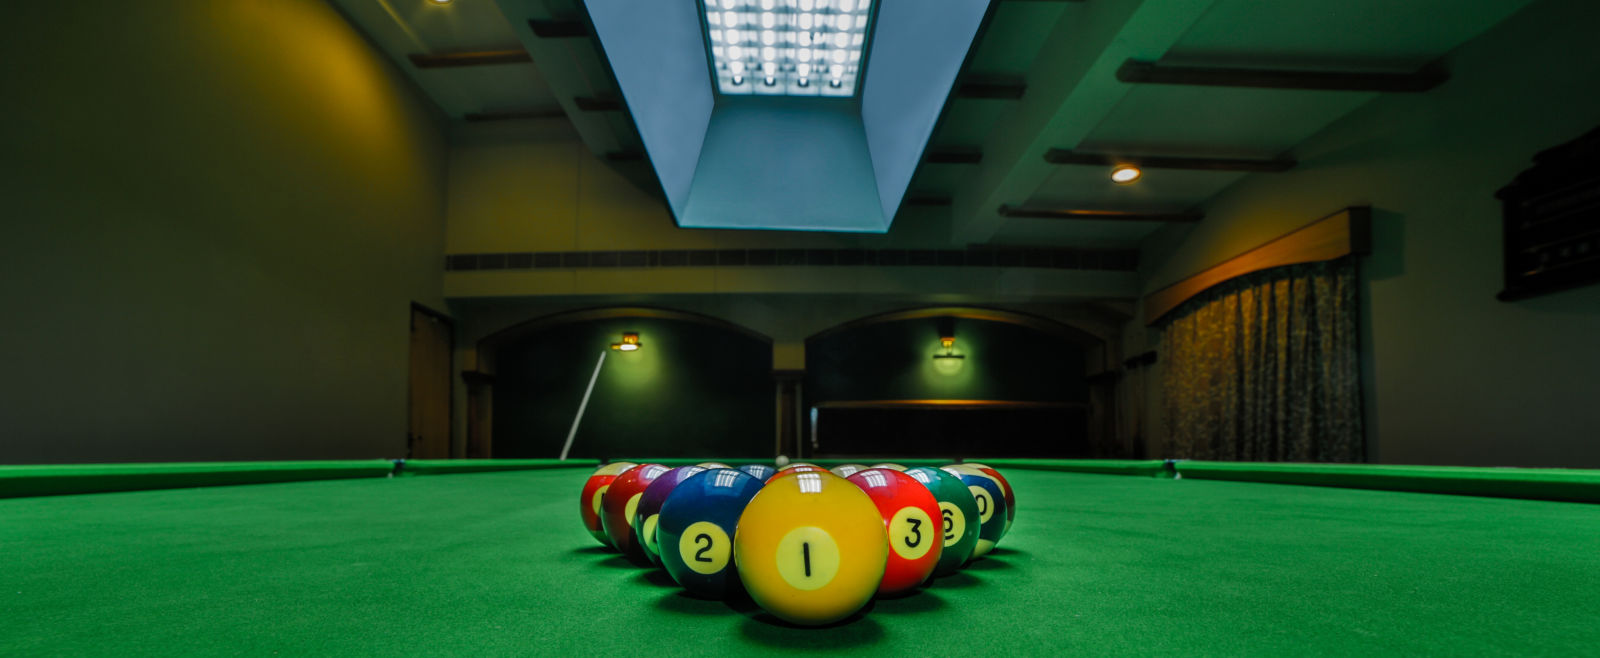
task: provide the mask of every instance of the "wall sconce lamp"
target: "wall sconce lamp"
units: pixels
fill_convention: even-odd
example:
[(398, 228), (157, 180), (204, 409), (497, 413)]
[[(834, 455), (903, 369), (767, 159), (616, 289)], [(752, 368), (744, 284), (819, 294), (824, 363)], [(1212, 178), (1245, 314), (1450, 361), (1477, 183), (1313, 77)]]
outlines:
[(639, 337), (637, 333), (628, 332), (623, 334), (621, 342), (611, 344), (611, 349), (626, 352), (638, 351), (642, 346), (639, 341)]
[(958, 371), (961, 367), (965, 356), (953, 352), (955, 341), (954, 336), (946, 335), (941, 337), (940, 343), (945, 352), (933, 356), (935, 368), (943, 373), (949, 374)]

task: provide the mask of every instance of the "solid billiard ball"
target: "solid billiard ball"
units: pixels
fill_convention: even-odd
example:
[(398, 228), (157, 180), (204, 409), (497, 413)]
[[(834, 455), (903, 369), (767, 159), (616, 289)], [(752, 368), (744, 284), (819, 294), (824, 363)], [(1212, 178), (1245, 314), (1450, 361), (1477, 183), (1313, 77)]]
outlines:
[(671, 469), (659, 464), (645, 464), (629, 470), (618, 476), (605, 493), (602, 500), (601, 520), (606, 535), (614, 547), (630, 560), (641, 565), (649, 564), (633, 528), (632, 519), (645, 489), (656, 479)]
[(827, 470), (817, 466), (806, 464), (796, 464), (779, 470), (767, 479), (767, 483), (786, 477), (801, 473), (812, 472), (827, 472)]
[(880, 468), (898, 471), (903, 471), (908, 470), (906, 466), (895, 463), (879, 463), (871, 466), (871, 468)]
[(937, 499), (923, 483), (900, 471), (882, 468), (873, 468), (853, 474), (847, 480), (861, 488), (872, 500), (879, 512), (886, 530), (890, 550), (888, 554), (883, 578), (878, 589), (878, 594), (891, 595), (909, 591), (926, 581), (939, 563), (943, 548), (942, 513)]
[(869, 467), (859, 464), (843, 464), (828, 470), (832, 473), (840, 477), (846, 478), (858, 472), (869, 469)]
[(971, 558), (979, 538), (980, 523), (976, 499), (962, 481), (958, 477), (942, 470), (930, 467), (909, 468), (906, 474), (925, 485), (937, 500), (941, 511), (941, 534), (943, 542), (943, 552), (934, 570), (934, 576), (948, 575), (956, 571)]
[(825, 471), (813, 471), (777, 478), (759, 491), (740, 517), (734, 541), (734, 555), (738, 573), (752, 599), (765, 610), (782, 620), (801, 625), (821, 625), (841, 620), (860, 610), (872, 597), (883, 578), (889, 551), (884, 523), (872, 499), (856, 485)]
[(695, 465), (705, 469), (712, 469), (716, 468), (729, 469), (734, 467), (720, 462), (711, 461), (706, 462), (702, 462)]
[(692, 594), (708, 598), (724, 598), (739, 589), (738, 574), (732, 562), (733, 538), (746, 505), (764, 487), (761, 480), (739, 471), (726, 469), (711, 469), (694, 474), (673, 488), (662, 506), (656, 528), (656, 544), (662, 566), (674, 580)]
[(695, 474), (708, 470), (699, 466), (685, 466), (672, 469), (659, 476), (645, 488), (632, 520), (634, 532), (645, 555), (652, 563), (660, 566), (661, 562), (656, 544), (656, 529), (661, 508), (671, 491), (679, 484)]
[(743, 472), (764, 482), (776, 473), (776, 469), (770, 466), (758, 464), (749, 464), (739, 466), (736, 470)]
[(581, 518), (587, 531), (604, 546), (613, 548), (604, 531), (600, 515), (603, 496), (617, 476), (638, 465), (631, 462), (612, 462), (600, 466), (587, 480), (582, 490), (579, 501)]
[(943, 467), (942, 470), (958, 477), (973, 495), (977, 504), (978, 518), (980, 523), (979, 538), (973, 554), (974, 559), (986, 555), (1003, 536), (1006, 522), (1005, 500), (1002, 489), (994, 478), (970, 468), (961, 468)]
[(970, 472), (988, 477), (993, 480), (1000, 486), (1006, 505), (1006, 520), (1001, 535), (1008, 534), (1016, 515), (1016, 505), (1014, 493), (1009, 483), (999, 471), (991, 467), (979, 463), (968, 462), (964, 463), (951, 465), (951, 468)]

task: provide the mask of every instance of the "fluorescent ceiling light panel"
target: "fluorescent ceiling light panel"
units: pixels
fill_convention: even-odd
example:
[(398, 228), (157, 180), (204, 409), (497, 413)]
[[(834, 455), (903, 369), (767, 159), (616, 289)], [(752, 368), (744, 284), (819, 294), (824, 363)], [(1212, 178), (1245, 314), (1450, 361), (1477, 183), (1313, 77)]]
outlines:
[[(581, 0), (678, 226), (688, 228), (796, 230), (883, 233), (889, 229), (978, 30), (997, 0)], [(531, 0), (500, 0), (508, 15), (520, 15)]]
[(702, 0), (702, 13), (718, 91), (725, 95), (853, 97), (857, 94), (859, 74), (869, 42), (873, 0)]

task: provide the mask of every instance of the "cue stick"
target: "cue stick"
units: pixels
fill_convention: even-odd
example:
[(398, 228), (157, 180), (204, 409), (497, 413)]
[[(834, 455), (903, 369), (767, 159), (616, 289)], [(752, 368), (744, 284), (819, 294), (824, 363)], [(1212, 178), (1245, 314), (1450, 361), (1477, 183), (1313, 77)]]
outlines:
[(572, 445), (580, 423), (585, 411), (607, 353), (602, 350), (575, 417), (559, 459), (565, 461)]

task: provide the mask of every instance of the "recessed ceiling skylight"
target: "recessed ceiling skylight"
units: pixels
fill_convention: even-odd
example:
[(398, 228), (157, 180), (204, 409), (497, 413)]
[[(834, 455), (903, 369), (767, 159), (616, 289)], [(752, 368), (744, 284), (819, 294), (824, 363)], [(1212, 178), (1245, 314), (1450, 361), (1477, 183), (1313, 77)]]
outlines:
[(849, 97), (857, 94), (857, 81), (867, 47), (873, 0), (703, 0), (703, 16), (718, 90), (724, 95), (761, 95)]

